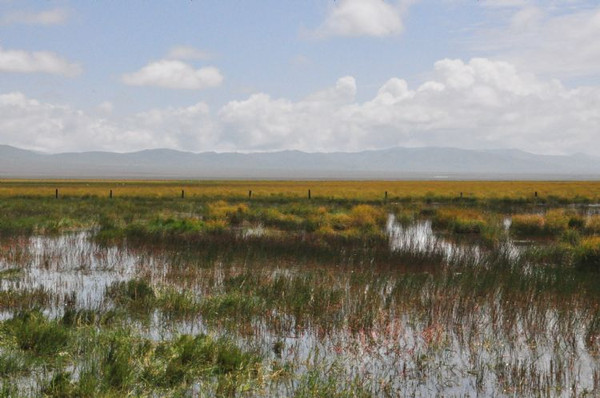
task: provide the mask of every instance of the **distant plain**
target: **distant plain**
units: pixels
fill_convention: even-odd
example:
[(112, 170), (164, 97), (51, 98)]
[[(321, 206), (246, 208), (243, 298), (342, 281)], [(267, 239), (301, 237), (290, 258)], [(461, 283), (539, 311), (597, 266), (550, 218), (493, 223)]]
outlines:
[(248, 198), (251, 190), (251, 199), (287, 198), (291, 199), (307, 197), (310, 189), (312, 199), (339, 199), (363, 201), (384, 200), (386, 191), (388, 200), (407, 199), (436, 199), (450, 200), (459, 198), (477, 200), (495, 200), (528, 201), (536, 199), (540, 201), (552, 200), (582, 202), (598, 202), (600, 198), (600, 181), (475, 181), (471, 180), (457, 181), (383, 181), (338, 181), (317, 180), (309, 181), (253, 180), (192, 181), (178, 180), (63, 180), (7, 179), (0, 181), (0, 196), (33, 196), (37, 197), (54, 196), (58, 188), (60, 197), (107, 197), (112, 189), (113, 197), (180, 197), (183, 189), (185, 197), (223, 198), (238, 199)]

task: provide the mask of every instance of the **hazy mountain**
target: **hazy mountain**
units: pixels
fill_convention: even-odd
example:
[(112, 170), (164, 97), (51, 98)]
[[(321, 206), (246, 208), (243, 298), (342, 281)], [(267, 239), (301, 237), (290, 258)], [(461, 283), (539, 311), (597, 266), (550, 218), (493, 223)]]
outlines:
[(470, 150), (432, 147), (420, 148), (396, 148), (349, 153), (344, 152), (324, 153), (307, 153), (299, 151), (289, 151), (254, 153), (194, 153), (163, 149), (147, 150), (129, 153), (94, 152), (46, 154), (0, 145), (0, 177), (73, 178), (193, 178), (197, 179), (220, 178), (340, 178), (349, 179), (378, 178), (399, 179), (422, 178), (498, 178), (595, 179), (600, 178), (600, 159), (586, 155), (556, 156), (538, 155), (516, 150)]

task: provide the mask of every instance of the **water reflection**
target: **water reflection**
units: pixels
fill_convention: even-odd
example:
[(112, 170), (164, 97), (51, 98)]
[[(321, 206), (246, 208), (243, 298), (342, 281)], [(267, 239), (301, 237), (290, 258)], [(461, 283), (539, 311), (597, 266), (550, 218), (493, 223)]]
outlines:
[[(468, 259), (468, 263), (484, 263), (486, 250), (481, 244), (474, 240), (470, 242), (455, 242), (436, 235), (432, 228), (432, 220), (417, 220), (407, 225), (398, 222), (394, 215), (390, 214), (387, 219), (386, 230), (392, 251), (403, 251), (424, 254), (441, 254), (448, 263), (455, 261), (464, 261)], [(529, 245), (531, 241), (514, 241), (509, 234), (511, 223), (510, 217), (505, 217), (502, 223), (504, 233), (499, 243), (498, 249), (511, 260), (517, 260), (525, 247)]]
[(474, 244), (468, 245), (455, 243), (437, 236), (433, 232), (431, 220), (418, 220), (408, 225), (403, 225), (397, 221), (394, 215), (389, 215), (386, 224), (386, 232), (389, 238), (391, 250), (413, 252), (425, 254), (442, 254), (447, 262), (460, 258), (464, 258), (467, 254), (476, 262), (480, 261), (482, 257), (482, 251), (480, 247)]
[(97, 309), (102, 304), (107, 286), (115, 282), (126, 281), (133, 277), (140, 268), (155, 268), (154, 257), (133, 254), (127, 249), (114, 246), (107, 247), (96, 244), (90, 238), (90, 231), (53, 237), (35, 236), (24, 242), (25, 248), (17, 263), (13, 263), (10, 258), (2, 260), (0, 264), (3, 268), (18, 268), (22, 271), (18, 279), (0, 279), (0, 290), (23, 289), (35, 289), (40, 288), (52, 294), (58, 302), (55, 304), (62, 305), (66, 300), (73, 301), (78, 308)]
[[(158, 341), (180, 333), (226, 335), (234, 338), (240, 346), (262, 352), (267, 359), (293, 363), (296, 374), (301, 376), (316, 363), (320, 366), (335, 363), (347, 380), (357, 379), (364, 380), (376, 396), (518, 396), (509, 380), (542, 380), (545, 386), (555, 386), (552, 396), (578, 395), (568, 386), (593, 389), (598, 362), (586, 341), (589, 314), (584, 306), (564, 311), (557, 309), (560, 303), (515, 306), (498, 293), (473, 297), (458, 284), (447, 283), (441, 287), (430, 279), (421, 285), (401, 281), (407, 274), (369, 274), (363, 279), (352, 280), (352, 273), (338, 272), (330, 288), (349, 286), (335, 316), (345, 321), (327, 331), (317, 322), (297, 326), (293, 314), (271, 309), (252, 318), (250, 329), (243, 333), (241, 324), (204, 323), (201, 315), (182, 321), (168, 320), (156, 310), (148, 323), (131, 323), (132, 327)], [(77, 307), (94, 309), (103, 308), (107, 285), (140, 276), (162, 281), (172, 265), (167, 254), (149, 254), (123, 247), (97, 245), (90, 232), (54, 237), (33, 237), (11, 242), (17, 248), (0, 260), (0, 268), (22, 268), (19, 278), (0, 280), (0, 290), (42, 288), (60, 297), (53, 310), (57, 312), (74, 291)], [(475, 262), (485, 262), (488, 251), (477, 244), (457, 243), (436, 235), (428, 219), (403, 226), (391, 215), (386, 224), (391, 250), (442, 254), (448, 262), (471, 255)], [(198, 295), (222, 293), (225, 279), (248, 271), (219, 263), (193, 275), (198, 281), (177, 281), (184, 288), (198, 283)], [(292, 278), (307, 270), (298, 267), (291, 270), (274, 260), (272, 264), (253, 264), (252, 272), (260, 273), (267, 280), (280, 276)], [(264, 391), (264, 395), (293, 395), (296, 379)], [(348, 318), (359, 315), (367, 317), (375, 313), (373, 323), (359, 328), (349, 326)], [(507, 235), (502, 247), (517, 258), (520, 249)], [(283, 344), (279, 354), (272, 351), (278, 342)], [(505, 233), (510, 228), (508, 217), (503, 222)], [(181, 269), (194, 267), (191, 263), (178, 264)], [(559, 365), (562, 373), (553, 372)]]

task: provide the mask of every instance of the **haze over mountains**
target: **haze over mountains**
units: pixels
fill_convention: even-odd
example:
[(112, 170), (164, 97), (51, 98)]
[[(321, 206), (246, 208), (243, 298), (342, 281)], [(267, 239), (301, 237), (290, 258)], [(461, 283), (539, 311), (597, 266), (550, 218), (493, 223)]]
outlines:
[(358, 152), (312, 153), (289, 151), (254, 153), (217, 153), (213, 152), (195, 153), (164, 149), (147, 150), (129, 153), (93, 152), (46, 154), (0, 145), (0, 178), (159, 178), (204, 179), (264, 178), (269, 179), (319, 179), (324, 178), (357, 179), (377, 178), (386, 179), (454, 179), (600, 179), (600, 158), (581, 154), (566, 156), (537, 155), (517, 150), (471, 150), (435, 147), (415, 148), (396, 148)]

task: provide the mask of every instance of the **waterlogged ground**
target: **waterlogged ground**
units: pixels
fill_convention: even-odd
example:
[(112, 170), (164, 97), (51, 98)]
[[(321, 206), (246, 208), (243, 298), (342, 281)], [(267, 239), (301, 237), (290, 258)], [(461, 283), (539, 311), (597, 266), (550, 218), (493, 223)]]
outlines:
[(440, 396), (597, 396), (600, 392), (600, 290), (597, 274), (562, 266), (564, 253), (554, 251), (555, 241), (517, 239), (510, 232), (512, 217), (501, 218), (495, 244), (471, 236), (461, 239), (433, 228), (428, 217), (400, 221), (390, 213), (382, 226), (388, 243), (387, 254), (371, 257), (355, 246), (344, 248), (334, 257), (290, 255), (260, 246), (269, 231), (260, 223), (238, 228), (236, 248), (213, 249), (205, 240), (188, 240), (184, 245), (141, 244), (126, 240), (97, 240), (97, 231), (3, 238), (0, 248), (0, 375), (5, 396), (113, 396), (136, 395), (159, 396)]

